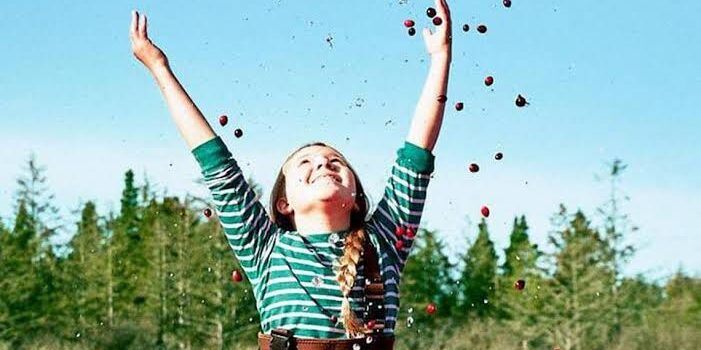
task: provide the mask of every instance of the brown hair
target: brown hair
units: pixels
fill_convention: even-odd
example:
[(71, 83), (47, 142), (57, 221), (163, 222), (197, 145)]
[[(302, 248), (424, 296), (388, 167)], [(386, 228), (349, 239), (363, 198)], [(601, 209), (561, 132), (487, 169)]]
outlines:
[(356, 317), (350, 306), (349, 296), (355, 281), (359, 259), (363, 248), (363, 242), (366, 238), (366, 233), (364, 229), (365, 219), (369, 207), (369, 203), (357, 174), (340, 152), (334, 148), (322, 142), (314, 142), (302, 146), (290, 154), (281, 167), (272, 190), (270, 200), (270, 214), (272, 221), (284, 230), (294, 231), (296, 228), (290, 215), (284, 215), (277, 210), (277, 201), (286, 196), (285, 176), (283, 170), (285, 164), (296, 154), (303, 149), (312, 146), (323, 146), (331, 149), (342, 157), (355, 177), (356, 188), (355, 195), (355, 204), (358, 209), (351, 212), (349, 233), (345, 239), (343, 255), (339, 260), (339, 268), (336, 274), (343, 296), (340, 319), (343, 323), (348, 335), (355, 336), (365, 331), (365, 327)]

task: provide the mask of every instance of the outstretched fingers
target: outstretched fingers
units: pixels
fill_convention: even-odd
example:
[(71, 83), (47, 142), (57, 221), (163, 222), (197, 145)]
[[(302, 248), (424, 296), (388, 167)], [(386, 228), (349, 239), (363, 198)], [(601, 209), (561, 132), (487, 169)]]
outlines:
[(147, 18), (144, 14), (138, 24), (138, 30), (140, 37), (144, 39), (148, 39), (147, 32)]
[(132, 13), (130, 27), (130, 37), (133, 41), (136, 37), (137, 33), (138, 13), (137, 11), (133, 10)]

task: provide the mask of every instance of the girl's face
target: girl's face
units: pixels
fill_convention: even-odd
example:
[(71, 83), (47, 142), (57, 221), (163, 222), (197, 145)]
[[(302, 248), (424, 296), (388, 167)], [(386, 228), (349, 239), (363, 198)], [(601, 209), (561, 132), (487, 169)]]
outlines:
[(285, 178), (287, 209), (280, 212), (292, 214), (308, 212), (317, 209), (326, 209), (331, 208), (335, 209), (346, 208), (349, 212), (354, 207), (356, 190), (355, 178), (344, 158), (331, 148), (320, 146), (310, 146), (302, 149), (292, 156), (283, 167)]

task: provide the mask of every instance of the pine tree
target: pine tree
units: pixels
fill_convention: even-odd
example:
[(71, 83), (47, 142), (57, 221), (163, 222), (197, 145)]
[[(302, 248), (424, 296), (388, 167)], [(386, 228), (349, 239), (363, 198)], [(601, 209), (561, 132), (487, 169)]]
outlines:
[(493, 242), (490, 240), (487, 225), (483, 218), (478, 227), (479, 232), (476, 240), (469, 248), (467, 252), (463, 257), (463, 269), (460, 280), (461, 288), (461, 309), (466, 310), (468, 314), (473, 313), (482, 318), (495, 314), (497, 311), (494, 306), (497, 277), (497, 258)]

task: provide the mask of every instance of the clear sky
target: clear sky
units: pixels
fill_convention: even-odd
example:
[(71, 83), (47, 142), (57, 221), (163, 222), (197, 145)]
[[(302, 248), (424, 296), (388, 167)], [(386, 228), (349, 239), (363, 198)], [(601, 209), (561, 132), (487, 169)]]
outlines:
[[(172, 123), (166, 107), (150, 75), (131, 55), (128, 37), (130, 11), (135, 8), (149, 15), (149, 34), (166, 53), (179, 79), (238, 159), (244, 171), (263, 185), (266, 195), (285, 156), (299, 144), (319, 139), (335, 145), (349, 158), (376, 203), (384, 185), (397, 148), (403, 143), (429, 64), (420, 34), (410, 38), (402, 24), (405, 18), (414, 18), (419, 29), (430, 24), (424, 10), (434, 1), (267, 1), (147, 1), (0, 2), (0, 149), (0, 214), (6, 222), (12, 213), (16, 179), (32, 150), (48, 169), (49, 184), (68, 224), (77, 219), (71, 212), (86, 200), (97, 200), (102, 213), (118, 208), (125, 170), (134, 169), (141, 183), (144, 175), (168, 194), (207, 193), (193, 181), (200, 176), (196, 164)], [(623, 209), (640, 229), (628, 237), (640, 250), (627, 268), (628, 273), (644, 272), (655, 279), (682, 267), (689, 272), (701, 274), (701, 234), (697, 220), (701, 215), (701, 152), (695, 143), (701, 136), (701, 123), (697, 106), (701, 90), (700, 1), (515, 1), (509, 10), (498, 0), (452, 2), (454, 44), (448, 106), (436, 153), (436, 173), (429, 190), (422, 226), (438, 230), (454, 255), (475, 237), (480, 205), (491, 206), (490, 230), (499, 250), (505, 249), (513, 216), (526, 214), (532, 239), (545, 248), (551, 217), (561, 202), (592, 215), (607, 198), (608, 187), (593, 177), (607, 171), (605, 164), (619, 158), (629, 165), (621, 187), (630, 198)], [(512, 103), (518, 93), (527, 97), (531, 105), (520, 109)], [(481, 164), (481, 172), (472, 175), (465, 169), (472, 160)], [(230, 124), (224, 129), (215, 122), (220, 114), (230, 115)], [(489, 89), (482, 82), (486, 75), (493, 75), (496, 83)], [(451, 106), (460, 99), (467, 107), (458, 113)], [(474, 30), (482, 22), (489, 28), (483, 36)], [(241, 139), (232, 136), (238, 126), (245, 132)], [(505, 154), (499, 163), (492, 158), (497, 150)], [(472, 26), (468, 33), (460, 31), (464, 22)]]

